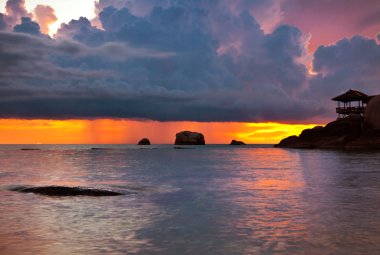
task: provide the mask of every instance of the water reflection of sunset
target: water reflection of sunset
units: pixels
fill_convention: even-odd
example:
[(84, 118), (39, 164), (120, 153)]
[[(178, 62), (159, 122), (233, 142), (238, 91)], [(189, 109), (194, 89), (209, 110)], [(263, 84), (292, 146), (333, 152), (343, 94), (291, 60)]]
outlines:
[(32, 120), (10, 119), (0, 119), (0, 144), (34, 144), (38, 143), (49, 144), (120, 144), (127, 143), (134, 144), (143, 137), (148, 137), (152, 143), (159, 144), (169, 144), (173, 143), (175, 134), (182, 130), (192, 130), (204, 133), (206, 138), (206, 143), (213, 144), (224, 144), (228, 143), (233, 139), (238, 139), (253, 144), (272, 144), (277, 143), (283, 138), (292, 135), (298, 135), (303, 129), (315, 126), (314, 124), (303, 125), (297, 124), (263, 123), (209, 122), (205, 123), (199, 122), (168, 122), (146, 121), (124, 120), (100, 119), (92, 120)]
[(307, 223), (304, 217), (304, 205), (302, 195), (302, 191), (305, 183), (302, 174), (299, 156), (296, 152), (281, 150), (255, 149), (255, 150), (240, 151), (237, 160), (240, 164), (237, 168), (242, 169), (239, 178), (235, 178), (233, 182), (229, 184), (232, 189), (237, 190), (235, 200), (232, 202), (238, 207), (248, 209), (248, 211), (236, 219), (233, 223), (233, 227), (245, 232), (249, 235), (253, 243), (256, 240), (263, 240), (263, 243), (257, 243), (257, 249), (251, 246), (245, 253), (248, 254), (258, 254), (263, 251), (269, 251), (280, 254), (290, 249), (292, 245), (296, 246), (299, 241), (306, 232), (307, 227)]
[[(284, 191), (298, 189), (304, 187), (304, 181), (301, 173), (296, 170), (300, 168), (297, 153), (292, 153), (285, 150), (270, 150), (260, 149), (255, 152), (251, 151), (247, 151), (247, 153), (255, 154), (248, 158), (256, 158), (253, 168), (255, 169), (256, 173), (255, 178), (248, 181), (240, 181), (238, 185), (244, 186), (245, 189), (260, 190), (264, 192), (266, 189), (269, 193), (272, 190)], [(267, 170), (274, 168), (282, 169), (280, 173)], [(283, 164), (285, 158), (290, 160), (285, 160), (287, 164)], [(257, 162), (261, 162), (258, 166)]]

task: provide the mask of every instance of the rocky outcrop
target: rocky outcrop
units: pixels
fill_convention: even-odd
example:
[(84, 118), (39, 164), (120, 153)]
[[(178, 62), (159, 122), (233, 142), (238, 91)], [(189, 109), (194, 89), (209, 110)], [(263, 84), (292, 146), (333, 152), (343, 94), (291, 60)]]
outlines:
[(362, 132), (360, 138), (348, 144), (346, 148), (353, 149), (380, 149), (380, 96), (375, 96), (377, 97), (372, 98), (369, 103), (366, 109), (364, 119), (362, 125)]
[(205, 145), (205, 142), (204, 135), (200, 133), (196, 132), (187, 131), (183, 131), (176, 134), (175, 146), (176, 145)]
[(77, 187), (55, 186), (51, 186), (29, 187), (21, 186), (19, 187), (13, 188), (10, 190), (25, 193), (32, 193), (49, 196), (112, 196), (125, 195), (125, 194), (110, 190), (104, 189), (99, 189), (84, 187)]
[(242, 141), (232, 140), (230, 144), (231, 145), (247, 145)]
[(365, 116), (363, 122), (363, 128), (362, 133), (363, 137), (372, 138), (379, 138), (380, 136), (380, 96), (377, 96), (370, 100), (365, 112)]
[(359, 138), (361, 134), (361, 128), (362, 118), (359, 116), (350, 116), (343, 119), (339, 119), (335, 121), (328, 123), (325, 127), (317, 126), (311, 129), (307, 129), (303, 130), (299, 136), (291, 136), (282, 140), (276, 147), (289, 148), (310, 148), (308, 149), (321, 148), (328, 149), (343, 148), (349, 143)]
[(279, 144), (275, 145), (275, 147), (288, 148), (307, 148), (312, 149), (316, 148), (321, 149), (380, 149), (380, 96), (376, 96), (370, 100), (365, 112), (364, 118), (358, 115), (354, 115), (328, 123), (325, 127), (318, 126), (311, 129), (306, 129), (298, 136), (291, 136), (282, 140)]
[(145, 138), (141, 139), (138, 143), (138, 145), (151, 145), (150, 140), (148, 138)]

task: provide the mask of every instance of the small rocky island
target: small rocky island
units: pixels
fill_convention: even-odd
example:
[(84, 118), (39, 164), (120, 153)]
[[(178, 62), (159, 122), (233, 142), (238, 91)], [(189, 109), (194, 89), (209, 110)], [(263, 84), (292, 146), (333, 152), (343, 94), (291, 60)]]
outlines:
[(138, 145), (151, 145), (150, 140), (148, 138), (145, 138), (141, 139), (138, 143)]
[[(338, 107), (336, 110), (338, 114), (338, 119), (329, 123), (325, 126), (317, 126), (311, 129), (306, 129), (298, 136), (291, 136), (284, 139), (274, 147), (287, 148), (324, 149), (380, 149), (380, 95), (374, 96), (369, 96), (361, 92), (354, 90), (351, 90), (339, 96), (331, 99), (338, 102)], [(353, 106), (354, 101), (357, 105)]]
[(243, 141), (233, 140), (232, 140), (230, 144), (231, 145), (246, 145)]
[(175, 145), (205, 145), (205, 139), (203, 134), (197, 132), (187, 131), (183, 131), (176, 134)]

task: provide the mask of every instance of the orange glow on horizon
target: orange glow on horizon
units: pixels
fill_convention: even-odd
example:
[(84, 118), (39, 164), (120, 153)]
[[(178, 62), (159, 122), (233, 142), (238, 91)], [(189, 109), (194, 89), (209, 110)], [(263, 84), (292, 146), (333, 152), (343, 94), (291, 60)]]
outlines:
[(168, 122), (102, 119), (92, 120), (35, 120), (13, 119), (0, 119), (0, 144), (112, 144), (136, 144), (141, 138), (146, 137), (154, 144), (173, 144), (175, 139), (175, 134), (180, 131), (187, 130), (195, 131), (203, 133), (208, 144), (228, 144), (232, 139), (241, 140), (249, 144), (273, 144), (278, 143), (281, 139), (291, 135), (298, 135), (303, 129), (315, 127), (315, 124), (291, 124), (269, 123), (206, 122)]

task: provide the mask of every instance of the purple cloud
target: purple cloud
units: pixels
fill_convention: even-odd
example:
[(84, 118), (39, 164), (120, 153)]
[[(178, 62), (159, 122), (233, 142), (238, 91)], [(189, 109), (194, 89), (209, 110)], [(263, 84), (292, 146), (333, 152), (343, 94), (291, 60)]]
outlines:
[(330, 46), (322, 46), (318, 48), (314, 55), (314, 59), (313, 63), (314, 69), (318, 74), (310, 80), (310, 94), (322, 98), (329, 98), (342, 93), (351, 88), (360, 90), (368, 94), (378, 94), (379, 90), (380, 78), (379, 74), (380, 66), (380, 45), (373, 39), (360, 36), (355, 36), (350, 39), (345, 38)]
[(7, 29), (7, 27), (6, 16), (4, 14), (0, 13), (0, 31), (3, 31)]
[(7, 0), (5, 8), (6, 10), (6, 18), (8, 25), (12, 27), (16, 24), (20, 22), (22, 17), (31, 17), (33, 16), (29, 13), (28, 13), (25, 7), (25, 0)]
[[(308, 36), (296, 27), (284, 24), (273, 27), (271, 32), (262, 28), (263, 18), (256, 19), (255, 14), (261, 7), (274, 5), (274, 1), (208, 1), (202, 0), (180, 1), (122, 1), (102, 0), (97, 5), (97, 27), (86, 18), (81, 18), (62, 25), (54, 39), (38, 36), (36, 23), (30, 19), (26, 19), (14, 30), (30, 34), (0, 33), (0, 65), (4, 67), (0, 71), (0, 109), (6, 109), (0, 113), (0, 117), (35, 118), (88, 118), (105, 117), (150, 119), (163, 121), (178, 120), (207, 121), (307, 121), (328, 116), (329, 99), (342, 90), (357, 88), (369, 93), (366, 86), (374, 86), (378, 80), (375, 70), (379, 66), (377, 54), (378, 48), (376, 41), (360, 37), (344, 40), (332, 46), (319, 48), (314, 56), (314, 68), (318, 75), (311, 78), (304, 59), (310, 58), (307, 52)], [(361, 80), (362, 87), (354, 87), (354, 80)]]
[(15, 25), (13, 30), (14, 32), (25, 33), (35, 35), (41, 35), (40, 27), (38, 23), (32, 21), (31, 18), (27, 17), (23, 17), (22, 19), (21, 17), (21, 24)]

